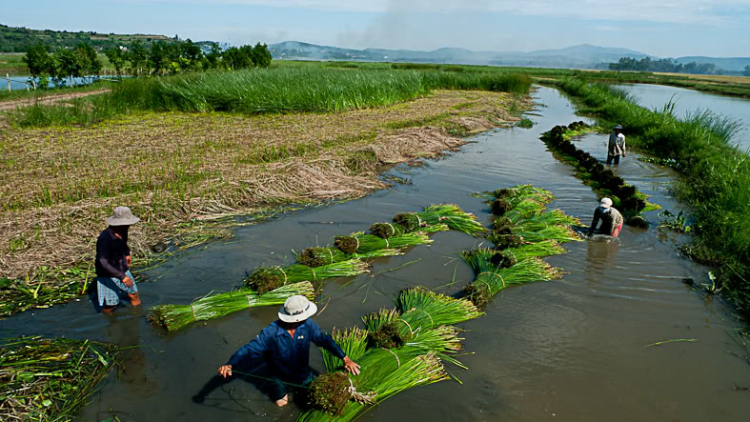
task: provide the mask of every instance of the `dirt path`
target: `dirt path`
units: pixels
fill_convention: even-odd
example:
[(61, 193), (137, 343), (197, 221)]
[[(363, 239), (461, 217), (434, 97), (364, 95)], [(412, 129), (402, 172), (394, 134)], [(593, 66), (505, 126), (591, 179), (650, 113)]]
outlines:
[(49, 104), (67, 100), (105, 93), (111, 90), (107, 88), (97, 90), (84, 92), (57, 94), (53, 94), (38, 98), (27, 98), (0, 102), (0, 111), (12, 110), (18, 107), (26, 107), (32, 105), (37, 101), (43, 104)]

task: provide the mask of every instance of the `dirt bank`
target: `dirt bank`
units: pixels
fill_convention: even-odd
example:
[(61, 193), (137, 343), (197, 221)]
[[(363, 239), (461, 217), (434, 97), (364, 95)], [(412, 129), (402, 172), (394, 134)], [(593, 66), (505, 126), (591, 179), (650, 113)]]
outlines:
[[(273, 209), (286, 204), (306, 204), (357, 198), (388, 185), (376, 176), (381, 165), (406, 162), (425, 157), (434, 157), (464, 144), (460, 136), (520, 120), (508, 110), (523, 110), (531, 104), (528, 98), (515, 98), (508, 94), (471, 91), (441, 91), (430, 97), (388, 107), (331, 114), (293, 114), (250, 117), (226, 114), (149, 113), (87, 127), (23, 130), (7, 129), (0, 132), (0, 175), (5, 182), (0, 188), (0, 279), (27, 279), (25, 287), (51, 289), (82, 282), (89, 273), (95, 239), (115, 205), (129, 205), (144, 221), (133, 228), (130, 244), (137, 259), (153, 258), (152, 248), (158, 244), (195, 245), (213, 238), (232, 236), (228, 228), (239, 223), (235, 217)], [(18, 299), (18, 290), (1, 290), (0, 304)], [(6, 309), (5, 314), (20, 309)]]

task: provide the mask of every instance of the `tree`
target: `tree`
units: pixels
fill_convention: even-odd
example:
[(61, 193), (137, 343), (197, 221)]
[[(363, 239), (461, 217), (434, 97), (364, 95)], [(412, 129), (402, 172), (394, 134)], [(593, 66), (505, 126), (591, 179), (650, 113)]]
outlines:
[(153, 74), (157, 75), (161, 75), (163, 71), (167, 69), (168, 63), (166, 52), (165, 43), (160, 41), (160, 42), (153, 44), (148, 55), (148, 62)]
[(90, 45), (86, 43), (79, 43), (75, 51), (78, 63), (77, 74), (71, 75), (74, 76), (84, 78), (88, 76), (99, 76), (102, 66), (101, 62), (98, 57), (96, 50)]
[(32, 77), (37, 78), (52, 74), (54, 66), (54, 61), (49, 51), (49, 47), (42, 44), (37, 44), (29, 49), (22, 59), (27, 65), (29, 72)]
[(110, 62), (115, 68), (117, 76), (121, 79), (122, 75), (122, 70), (126, 62), (126, 56), (122, 49), (118, 47), (114, 47), (106, 50), (105, 54)]
[(222, 55), (222, 51), (217, 43), (212, 43), (209, 53), (205, 55), (205, 59), (208, 65), (207, 68), (217, 68), (221, 67)]
[(750, 78), (750, 65), (749, 65), (744, 68), (743, 76), (749, 76)]
[(66, 83), (66, 78), (79, 75), (81, 72), (78, 58), (74, 51), (63, 48), (59, 48), (54, 54), (54, 70), (51, 75), (56, 87), (63, 87)]
[(144, 68), (147, 64), (149, 55), (148, 52), (140, 40), (136, 40), (131, 46), (128, 51), (126, 55), (125, 59), (129, 61), (131, 65), (131, 71), (135, 76), (139, 76)]
[(266, 45), (264, 44), (257, 43), (253, 49), (253, 53), (252, 57), (253, 63), (256, 67), (264, 68), (268, 68), (270, 65), (272, 60), (272, 56)]

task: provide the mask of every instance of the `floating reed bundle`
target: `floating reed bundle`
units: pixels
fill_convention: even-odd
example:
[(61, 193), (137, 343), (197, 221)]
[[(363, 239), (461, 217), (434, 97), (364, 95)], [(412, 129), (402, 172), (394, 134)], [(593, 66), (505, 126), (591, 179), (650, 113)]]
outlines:
[(245, 281), (245, 285), (260, 294), (273, 290), (290, 283), (305, 281), (318, 281), (338, 277), (356, 276), (367, 272), (368, 264), (358, 259), (351, 259), (346, 261), (336, 262), (318, 267), (312, 267), (297, 264), (285, 267), (266, 267), (257, 269), (246, 277)]
[(465, 287), (464, 296), (473, 302), (476, 306), (481, 307), (489, 303), (494, 295), (505, 288), (514, 285), (526, 284), (531, 282), (546, 281), (558, 278), (562, 275), (557, 269), (537, 258), (529, 258), (507, 268), (501, 268), (493, 264), (493, 258), (499, 251), (487, 248), (479, 248), (462, 253), (463, 258), (474, 270), (477, 276), (474, 282)]
[(116, 346), (87, 340), (81, 341), (62, 338), (56, 339), (45, 339), (38, 337), (24, 337), (4, 340), (0, 346), (0, 421), (25, 421), (30, 420), (47, 421), (70, 420), (75, 417), (78, 409), (85, 404), (99, 383), (119, 360), (119, 353)]
[(339, 236), (335, 238), (335, 246), (344, 253), (351, 254), (365, 254), (384, 249), (393, 249), (404, 248), (417, 245), (432, 243), (426, 233), (410, 233), (385, 239), (377, 236), (364, 234), (362, 231), (348, 236)]
[(460, 231), (472, 235), (484, 232), (485, 228), (479, 223), (473, 214), (464, 212), (461, 208), (454, 204), (429, 205), (421, 212), (396, 214), (392, 221), (401, 225), (409, 232), (420, 231), (420, 228), (441, 224), (445, 224), (452, 230)]
[(367, 259), (402, 255), (404, 251), (397, 249), (380, 249), (365, 253), (360, 253), (348, 254), (335, 247), (316, 247), (306, 249), (296, 256), (297, 262), (302, 265), (315, 268), (324, 266), (330, 264), (355, 259)]
[(315, 296), (315, 290), (310, 282), (305, 281), (286, 285), (265, 293), (261, 295), (251, 288), (243, 288), (231, 292), (208, 295), (187, 305), (159, 305), (151, 308), (148, 319), (151, 323), (164, 327), (169, 331), (178, 330), (194, 322), (216, 319), (251, 307), (278, 305), (283, 304), (288, 297), (295, 295), (303, 295), (312, 300)]

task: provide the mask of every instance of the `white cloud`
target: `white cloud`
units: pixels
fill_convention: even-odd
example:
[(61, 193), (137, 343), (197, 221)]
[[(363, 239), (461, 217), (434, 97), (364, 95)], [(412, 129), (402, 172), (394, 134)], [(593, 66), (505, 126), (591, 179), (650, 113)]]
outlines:
[[(456, 12), (494, 12), (535, 16), (570, 17), (588, 19), (622, 21), (632, 21), (636, 20), (665, 23), (704, 24), (716, 25), (747, 22), (750, 11), (750, 0), (632, 0), (628, 1), (604, 0), (468, 0), (370, 0), (362, 1), (340, 0), (187, 0), (189, 2), (199, 4), (240, 4), (287, 8), (334, 11), (392, 13), (435, 12), (451, 13)], [(184, 3), (186, 0), (161, 0)], [(733, 10), (738, 13), (726, 13)]]

